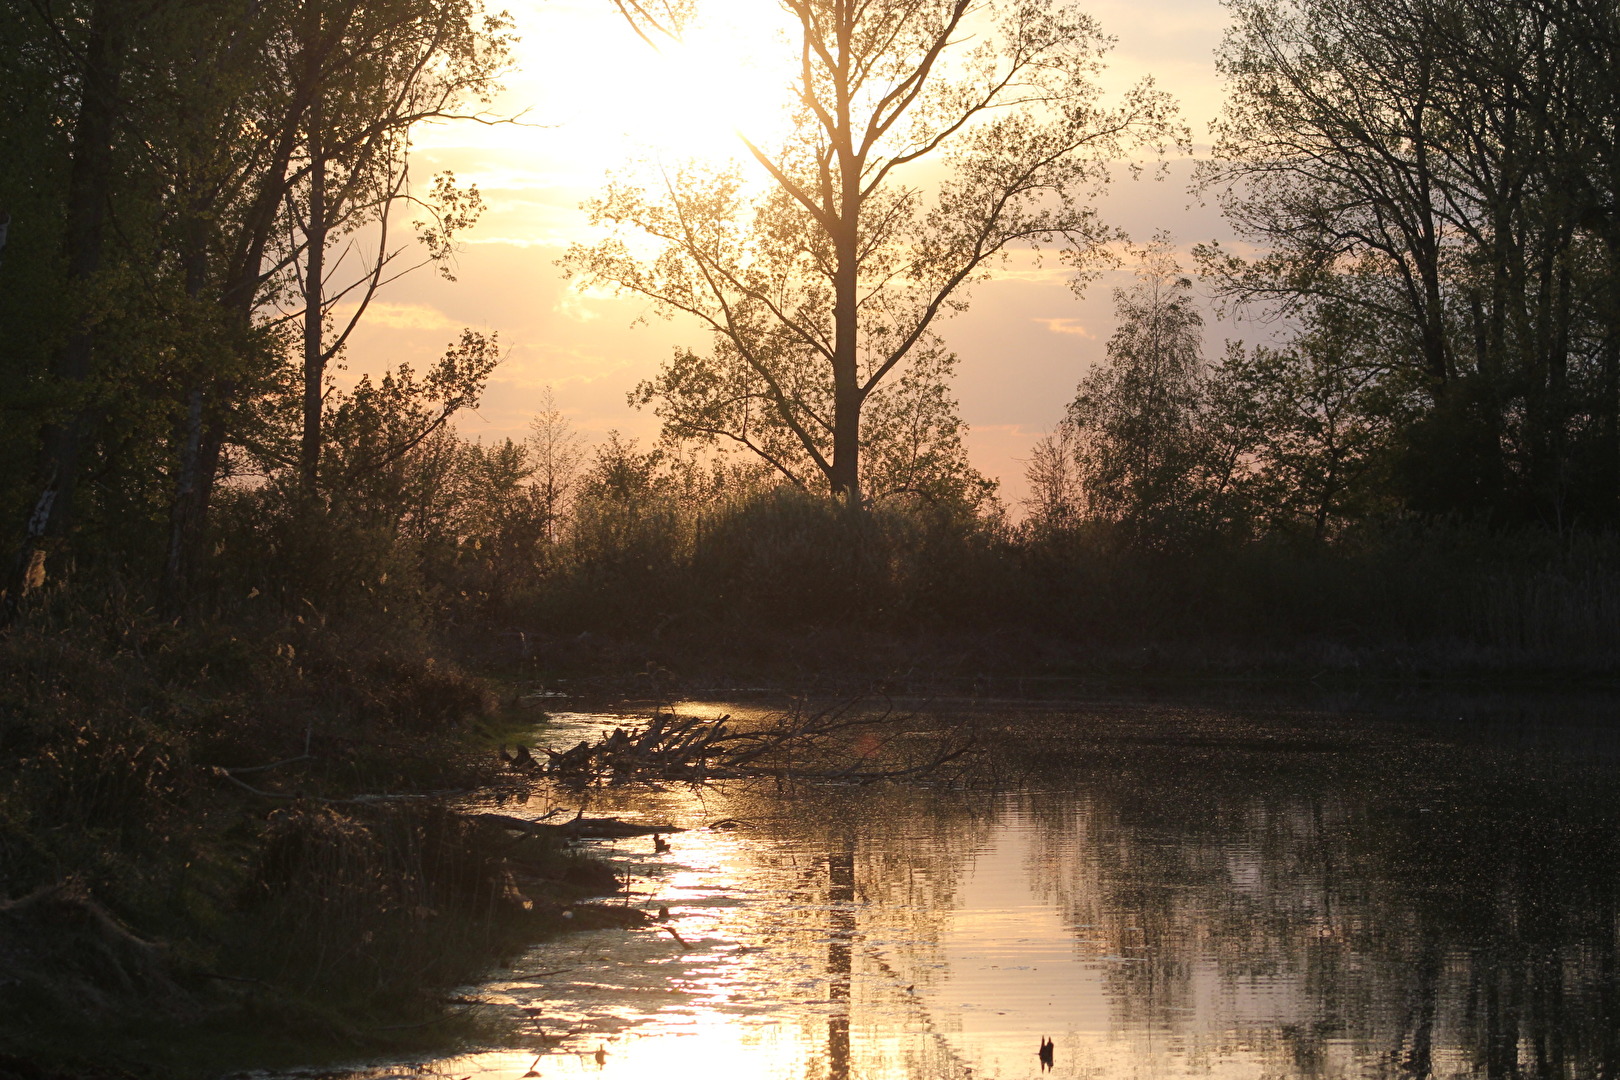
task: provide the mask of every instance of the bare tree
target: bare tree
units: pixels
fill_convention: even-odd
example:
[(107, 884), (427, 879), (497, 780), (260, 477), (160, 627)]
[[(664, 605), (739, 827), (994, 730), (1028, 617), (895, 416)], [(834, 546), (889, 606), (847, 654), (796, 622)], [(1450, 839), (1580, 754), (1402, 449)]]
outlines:
[(1081, 514), (1084, 492), (1076, 461), (1078, 453), (1077, 432), (1073, 423), (1065, 417), (1054, 430), (1038, 440), (1026, 465), (1025, 477), (1030, 489), (1025, 505), (1036, 525), (1049, 528), (1060, 528), (1076, 521)]
[(553, 390), (549, 385), (544, 392), (540, 408), (530, 422), (530, 434), (525, 443), (532, 467), (531, 484), (545, 519), (545, 535), (548, 542), (555, 543), (559, 540), (570, 502), (578, 486), (585, 456), (582, 440), (556, 404)]

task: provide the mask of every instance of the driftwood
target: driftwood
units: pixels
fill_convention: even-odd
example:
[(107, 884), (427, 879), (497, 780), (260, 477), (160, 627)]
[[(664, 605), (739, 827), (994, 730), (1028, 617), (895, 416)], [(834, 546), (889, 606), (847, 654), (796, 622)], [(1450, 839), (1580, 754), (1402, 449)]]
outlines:
[(0, 900), (0, 916), (20, 916), (48, 905), (55, 905), (81, 914), (96, 933), (111, 941), (144, 954), (155, 954), (167, 948), (166, 943), (146, 940), (136, 935), (91, 897), (87, 889), (78, 881), (71, 879), (43, 886), (15, 899)]
[(198, 1002), (175, 981), (176, 958), (169, 944), (138, 935), (94, 898), (89, 888), (75, 878), (40, 887), (15, 899), (0, 898), (0, 956), (6, 957), (5, 996), (27, 1000), (58, 1015), (127, 1020), (131, 1002), (138, 1000), (145, 1011), (176, 1016), (193, 1016)]
[(256, 787), (239, 779), (236, 774), (245, 770), (228, 770), (217, 766), (207, 767), (213, 775), (257, 796), (269, 799), (300, 801), (318, 805), (341, 806), (364, 806), (385, 803), (430, 800), (441, 800), (471, 793), (464, 789), (441, 789), (427, 792), (384, 794), (364, 794), (346, 798), (328, 798), (296, 792), (273, 792)]
[[(812, 713), (800, 707), (770, 724), (745, 728), (732, 725), (729, 713), (712, 721), (660, 711), (639, 728), (619, 727), (591, 742), (583, 740), (567, 751), (546, 750), (549, 760), (543, 771), (564, 783), (583, 784), (605, 780), (664, 780), (696, 782), (769, 776), (861, 782), (922, 775), (970, 753), (975, 743), (970, 734), (950, 733), (930, 739), (933, 744), (922, 757), (900, 752), (918, 741), (907, 733), (892, 730), (901, 720), (890, 708), (876, 714), (862, 709), (858, 699)], [(647, 827), (645, 833), (669, 831)]]
[(580, 816), (562, 824), (551, 824), (494, 812), (482, 812), (468, 816), (510, 830), (536, 836), (545, 836), (563, 839), (615, 839), (684, 831), (677, 827), (664, 824), (639, 824), (612, 818), (588, 818)]

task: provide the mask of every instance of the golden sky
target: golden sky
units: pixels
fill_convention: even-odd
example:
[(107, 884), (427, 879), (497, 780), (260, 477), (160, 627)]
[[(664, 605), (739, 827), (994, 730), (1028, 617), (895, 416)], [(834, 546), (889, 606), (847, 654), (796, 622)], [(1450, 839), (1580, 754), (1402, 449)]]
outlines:
[[(656, 438), (657, 418), (626, 405), (626, 392), (655, 371), (676, 344), (702, 347), (707, 339), (694, 326), (650, 317), (644, 302), (577, 292), (554, 265), (568, 243), (590, 237), (580, 204), (629, 159), (736, 153), (736, 130), (767, 133), (775, 118), (768, 23), (779, 12), (773, 0), (720, 0), (703, 49), (655, 54), (620, 20), (609, 0), (491, 0), (510, 10), (521, 38), (497, 113), (522, 116), (515, 125), (446, 124), (421, 132), (412, 169), (420, 178), (447, 168), (481, 188), (489, 209), (465, 242), (453, 284), (425, 270), (397, 282), (373, 306), (349, 347), (349, 373), (432, 360), (466, 325), (497, 332), (510, 351), (477, 414), (462, 418), (462, 433), (486, 440), (522, 436), (547, 386), (582, 436), (594, 443), (612, 428), (649, 442)], [(1024, 497), (1023, 463), (1033, 443), (1059, 420), (1080, 376), (1098, 358), (1113, 327), (1111, 288), (1129, 278), (1128, 270), (1104, 275), (1077, 300), (1055, 270), (1020, 269), (1018, 262), (971, 293), (972, 308), (943, 326), (945, 340), (962, 358), (956, 388), (975, 466), (1002, 481), (1002, 498), (1011, 504)], [(1227, 19), (1218, 0), (1099, 0), (1088, 8), (1116, 42), (1105, 85), (1116, 92), (1149, 74), (1178, 98), (1199, 142), (1221, 101), (1213, 57)], [(1194, 204), (1185, 187), (1191, 164), (1181, 160), (1166, 181), (1120, 179), (1101, 206), (1105, 220), (1144, 242), (1157, 230), (1168, 230), (1180, 246), (1225, 235), (1218, 213)], [(1224, 324), (1211, 327), (1211, 341), (1243, 334)]]

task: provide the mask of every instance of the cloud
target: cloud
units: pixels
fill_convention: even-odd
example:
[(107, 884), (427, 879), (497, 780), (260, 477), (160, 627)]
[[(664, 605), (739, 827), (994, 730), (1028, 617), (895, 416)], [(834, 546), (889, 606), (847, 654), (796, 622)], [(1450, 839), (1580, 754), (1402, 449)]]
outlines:
[[(361, 318), (362, 326), (379, 326), (399, 330), (425, 331), (432, 330), (458, 329), (457, 325), (436, 308), (423, 304), (410, 304), (381, 301), (373, 301), (367, 307)], [(340, 325), (353, 315), (357, 305), (344, 303), (334, 311), (334, 317)]]
[(566, 318), (580, 322), (588, 322), (601, 318), (605, 311), (616, 309), (627, 314), (626, 321), (633, 317), (633, 312), (650, 310), (650, 303), (645, 298), (619, 291), (610, 285), (591, 285), (586, 287), (573, 286), (562, 289), (552, 310)]
[(601, 296), (582, 295), (580, 291), (570, 289), (562, 291), (552, 310), (566, 318), (580, 322), (589, 322), (600, 318), (602, 312), (590, 302), (606, 298)]
[(479, 236), (457, 237), (457, 243), (469, 246), (503, 245), (519, 248), (550, 248), (565, 249), (568, 242), (566, 238), (553, 235), (532, 237), (494, 236), (483, 237)]
[(1048, 331), (1052, 333), (1078, 336), (1096, 341), (1097, 335), (1089, 330), (1076, 319), (1065, 317), (1059, 318), (1036, 318), (1032, 321), (1045, 325)]
[[(625, 384), (625, 371), (648, 373), (656, 362), (651, 359), (606, 352), (588, 347), (547, 345), (516, 345), (493, 377), (493, 382), (520, 389), (537, 389), (546, 386), (557, 388), (598, 384), (607, 381)], [(618, 400), (623, 391), (615, 387), (613, 397)]]

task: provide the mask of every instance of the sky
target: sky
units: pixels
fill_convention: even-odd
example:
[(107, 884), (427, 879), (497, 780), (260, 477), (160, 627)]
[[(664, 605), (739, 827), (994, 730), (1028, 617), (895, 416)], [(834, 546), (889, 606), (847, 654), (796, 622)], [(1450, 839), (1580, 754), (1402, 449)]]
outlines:
[[(703, 347), (707, 337), (694, 325), (660, 318), (642, 301), (576, 290), (555, 264), (569, 243), (592, 239), (583, 203), (630, 159), (736, 153), (737, 132), (768, 132), (775, 114), (765, 107), (773, 83), (763, 50), (748, 47), (763, 31), (747, 19), (770, 19), (778, 10), (773, 0), (710, 0), (728, 5), (727, 30), (716, 33), (708, 50), (660, 56), (638, 39), (606, 0), (491, 0), (511, 12), (519, 39), (504, 90), (489, 112), (517, 120), (508, 124), (450, 123), (420, 130), (411, 166), (415, 178), (451, 169), (460, 183), (476, 183), (488, 206), (481, 220), (463, 239), (452, 283), (426, 268), (395, 282), (373, 303), (347, 351), (347, 375), (433, 361), (465, 326), (497, 333), (507, 353), (478, 411), (460, 419), (462, 434), (487, 441), (523, 437), (550, 387), (556, 405), (589, 443), (615, 430), (648, 444), (657, 439), (658, 419), (627, 404), (626, 393), (654, 373), (675, 346)], [(1130, 267), (1103, 274), (1077, 299), (1059, 273), (1014, 265), (971, 291), (971, 308), (943, 325), (942, 337), (961, 359), (955, 388), (974, 466), (1001, 481), (1000, 498), (1015, 510), (1026, 494), (1023, 467), (1035, 442), (1056, 424), (1083, 373), (1101, 358), (1114, 325), (1112, 289), (1130, 281)], [(1179, 100), (1200, 155), (1222, 97), (1213, 57), (1228, 19), (1218, 0), (1095, 0), (1088, 10), (1117, 41), (1103, 85), (1115, 95), (1148, 74)], [(1177, 159), (1164, 180), (1121, 178), (1099, 205), (1101, 216), (1140, 243), (1165, 230), (1182, 251), (1201, 241), (1228, 236), (1218, 213), (1188, 192), (1191, 160)], [(1206, 338), (1213, 344), (1242, 334), (1212, 315)]]

